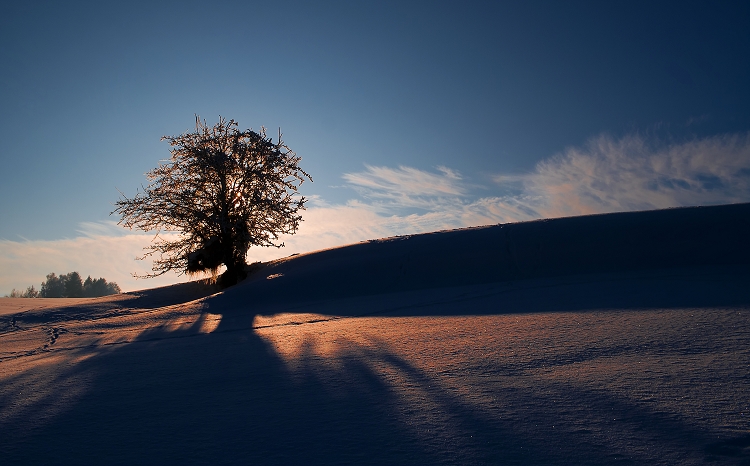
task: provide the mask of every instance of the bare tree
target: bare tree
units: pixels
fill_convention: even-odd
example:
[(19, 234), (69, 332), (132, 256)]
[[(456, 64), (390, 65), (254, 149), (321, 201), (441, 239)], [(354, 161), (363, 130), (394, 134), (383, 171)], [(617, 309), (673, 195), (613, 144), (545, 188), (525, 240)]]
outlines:
[(9, 295), (5, 295), (5, 297), (14, 298), (36, 298), (40, 297), (40, 293), (35, 289), (33, 285), (26, 289), (26, 291), (17, 290), (14, 288)]
[[(145, 231), (156, 231), (156, 235), (143, 258), (155, 256), (151, 273), (144, 277), (155, 277), (174, 269), (182, 273), (216, 272), (222, 263), (227, 267), (220, 282), (227, 287), (245, 276), (244, 267), (247, 252), (250, 246), (283, 247), (278, 238), (283, 234), (292, 234), (297, 231), (306, 199), (298, 194), (298, 187), (310, 176), (299, 167), (300, 158), (283, 143), (280, 131), (277, 142), (266, 136), (265, 127), (258, 132), (250, 130), (240, 131), (236, 122), (222, 118), (211, 128), (196, 115), (196, 131), (172, 137), (162, 137), (172, 145), (171, 158), (146, 174), (150, 184), (130, 200), (123, 193), (113, 212), (121, 215), (120, 225)], [(180, 232), (176, 239), (167, 239), (159, 235), (163, 231)]]

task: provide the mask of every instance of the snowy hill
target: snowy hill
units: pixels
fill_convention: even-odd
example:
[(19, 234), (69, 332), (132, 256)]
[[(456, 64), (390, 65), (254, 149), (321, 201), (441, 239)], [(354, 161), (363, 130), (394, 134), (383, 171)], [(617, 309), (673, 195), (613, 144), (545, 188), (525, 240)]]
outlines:
[(578, 217), (477, 228), (378, 240), (286, 258), (257, 269), (247, 280), (222, 292), (196, 282), (89, 300), (0, 300), (0, 458), (9, 464), (704, 464), (741, 464), (750, 461), (750, 250), (748, 243), (750, 204)]
[(244, 294), (256, 304), (377, 294), (420, 289), (460, 286), (586, 274), (617, 273), (663, 269), (750, 264), (750, 203), (720, 206), (680, 208), (657, 211), (619, 213), (555, 219), (456, 230), (382, 239), (292, 257), (272, 263), (227, 293), (233, 295)]

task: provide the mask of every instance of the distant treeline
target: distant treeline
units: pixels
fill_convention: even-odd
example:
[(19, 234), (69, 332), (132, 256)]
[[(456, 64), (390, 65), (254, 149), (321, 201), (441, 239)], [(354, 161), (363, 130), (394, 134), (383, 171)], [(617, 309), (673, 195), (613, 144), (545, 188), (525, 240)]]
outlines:
[(46, 276), (46, 281), (41, 284), (41, 290), (36, 290), (33, 285), (22, 291), (13, 289), (10, 295), (6, 295), (6, 297), (22, 298), (35, 298), (39, 297), (48, 298), (57, 298), (64, 297), (68, 298), (89, 297), (98, 297), (121, 293), (120, 287), (114, 282), (108, 282), (103, 278), (93, 279), (89, 275), (85, 281), (78, 272), (72, 272), (58, 276), (52, 272)]

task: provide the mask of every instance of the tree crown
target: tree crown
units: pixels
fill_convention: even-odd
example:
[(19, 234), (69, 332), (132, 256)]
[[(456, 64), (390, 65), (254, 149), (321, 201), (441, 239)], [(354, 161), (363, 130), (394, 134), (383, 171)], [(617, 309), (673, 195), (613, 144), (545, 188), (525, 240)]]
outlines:
[[(153, 272), (146, 277), (155, 277), (173, 269), (182, 272), (215, 272), (222, 263), (234, 274), (241, 274), (247, 251), (251, 246), (282, 247), (279, 235), (295, 233), (302, 218), (299, 212), (305, 208), (306, 198), (298, 194), (298, 189), (305, 179), (312, 181), (312, 177), (299, 167), (300, 158), (282, 140), (281, 131), (276, 142), (266, 135), (265, 129), (239, 131), (236, 121), (220, 118), (216, 125), (210, 127), (196, 116), (196, 130), (179, 135), (162, 137), (171, 145), (171, 158), (146, 174), (149, 183), (131, 199), (121, 195), (113, 212), (122, 215), (119, 223), (125, 227), (158, 232), (142, 258), (154, 256)], [(179, 232), (177, 239), (168, 239), (159, 235), (161, 231)]]

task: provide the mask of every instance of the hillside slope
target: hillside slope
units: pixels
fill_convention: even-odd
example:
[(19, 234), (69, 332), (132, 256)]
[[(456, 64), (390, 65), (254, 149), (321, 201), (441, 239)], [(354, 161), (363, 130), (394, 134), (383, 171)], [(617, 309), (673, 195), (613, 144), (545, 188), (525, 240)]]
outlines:
[(472, 228), (382, 239), (290, 257), (269, 264), (226, 293), (234, 297), (245, 296), (256, 305), (267, 303), (367, 295), (431, 288), (449, 287), (589, 274), (617, 274), (669, 269), (720, 266), (742, 267), (750, 262), (750, 203), (719, 206), (680, 208), (654, 211), (618, 213), (554, 219)]

